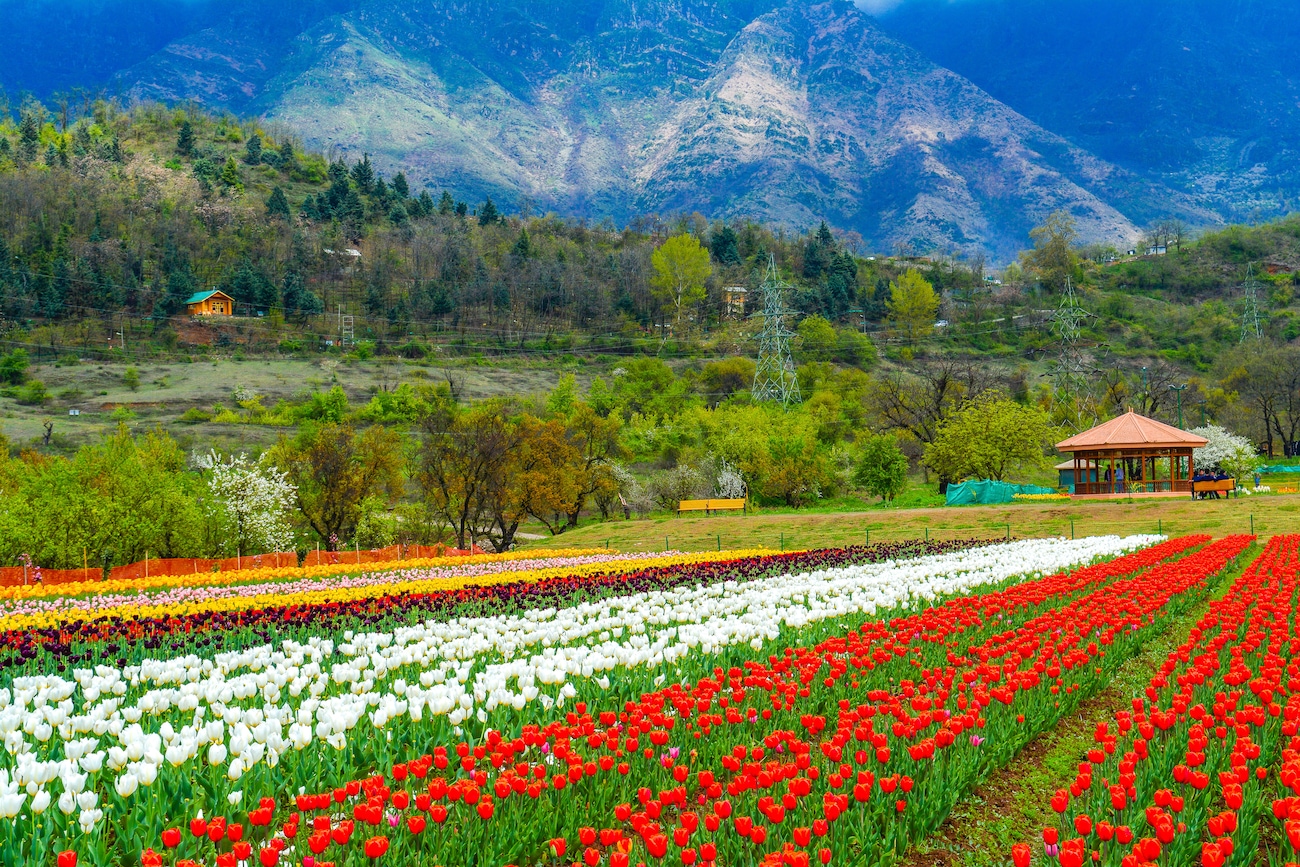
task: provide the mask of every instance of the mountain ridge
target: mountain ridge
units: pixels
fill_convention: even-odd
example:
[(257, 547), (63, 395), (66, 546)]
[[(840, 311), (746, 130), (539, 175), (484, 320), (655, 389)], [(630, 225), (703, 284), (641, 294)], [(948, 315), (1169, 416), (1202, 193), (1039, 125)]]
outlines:
[(1058, 207), (1074, 213), (1083, 240), (1126, 246), (1136, 242), (1142, 225), (1170, 215), (1203, 225), (1219, 222), (1219, 213), (1187, 193), (1099, 158), (1029, 120), (958, 74), (933, 63), (845, 0), (824, 2), (745, 0), (598, 0), (575, 11), (531, 0), (433, 1), (414, 10), (393, 0), (318, 0), (292, 13), (277, 13), (266, 28), (256, 5), (243, 4), (118, 73), (117, 84), (130, 97), (253, 112), (296, 130), (308, 146), (355, 157), (367, 151), (386, 173), (402, 168), (413, 182), (478, 200), (489, 195), (511, 207), (532, 204), (575, 216), (625, 221), (641, 213), (701, 210), (717, 218), (746, 217), (803, 229), (824, 218), (879, 250), (922, 252), (984, 251), (1005, 261), (1028, 243), (1028, 229)]

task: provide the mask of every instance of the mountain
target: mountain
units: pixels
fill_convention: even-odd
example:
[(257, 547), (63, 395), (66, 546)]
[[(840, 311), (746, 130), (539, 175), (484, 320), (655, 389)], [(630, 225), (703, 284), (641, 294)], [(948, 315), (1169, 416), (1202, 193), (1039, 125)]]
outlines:
[(801, 230), (824, 217), (878, 249), (923, 252), (983, 249), (1004, 260), (1027, 243), (1027, 230), (1059, 207), (1073, 212), (1086, 239), (1127, 246), (1148, 220), (1171, 213), (1199, 222), (1213, 222), (1217, 215), (1130, 172), (1120, 171), (1031, 122), (888, 34), (849, 2), (791, 3), (769, 8), (757, 1), (603, 0), (573, 10), (526, 0), (495, 0), (474, 5), (438, 0), (414, 8), (387, 0), (373, 0), (327, 15), (280, 43), (245, 14), (176, 41), (119, 77), (133, 96), (188, 100), (266, 115), (300, 132), (308, 145), (355, 155), (369, 151), (385, 170), (404, 169), (415, 182), (477, 198), (489, 195), (512, 204), (525, 200), (569, 214), (624, 220), (638, 213), (684, 210), (776, 221)]
[(1185, 192), (1231, 219), (1261, 220), (1300, 209), (1300, 64), (1294, 60), (1300, 47), (1300, 17), (1289, 0), (1061, 0), (901, 0), (880, 13), (879, 20), (890, 33), (923, 51), (932, 60), (962, 75), (1030, 119), (1108, 161)]

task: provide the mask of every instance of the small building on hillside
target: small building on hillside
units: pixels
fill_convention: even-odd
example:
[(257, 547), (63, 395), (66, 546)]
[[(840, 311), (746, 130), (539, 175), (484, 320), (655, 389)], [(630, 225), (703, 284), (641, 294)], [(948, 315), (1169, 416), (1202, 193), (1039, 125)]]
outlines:
[(187, 314), (201, 316), (234, 316), (234, 298), (219, 290), (196, 293), (186, 300)]
[(740, 286), (727, 286), (722, 289), (722, 297), (725, 315), (730, 318), (743, 318), (745, 314), (745, 309), (748, 291), (746, 287)]

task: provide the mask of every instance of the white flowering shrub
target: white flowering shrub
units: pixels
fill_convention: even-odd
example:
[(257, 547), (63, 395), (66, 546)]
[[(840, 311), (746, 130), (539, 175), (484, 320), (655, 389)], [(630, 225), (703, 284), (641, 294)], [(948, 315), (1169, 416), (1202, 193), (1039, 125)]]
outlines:
[(220, 510), (230, 524), (240, 551), (264, 550), (271, 551), (287, 550), (293, 541), (289, 515), (295, 503), (296, 487), (288, 481), (285, 473), (265, 460), (254, 463), (244, 454), (223, 458), (213, 449), (209, 454), (198, 456), (194, 462), (199, 469), (209, 472), (208, 486), (213, 506)]
[(1199, 469), (1219, 470), (1237, 479), (1245, 479), (1263, 464), (1252, 443), (1247, 439), (1216, 425), (1208, 425), (1190, 431), (1208, 440), (1206, 447), (1194, 450), (1193, 455), (1195, 466)]
[(747, 484), (739, 472), (724, 457), (718, 460), (714, 484), (714, 493), (717, 498), (726, 499), (744, 499), (747, 495)]

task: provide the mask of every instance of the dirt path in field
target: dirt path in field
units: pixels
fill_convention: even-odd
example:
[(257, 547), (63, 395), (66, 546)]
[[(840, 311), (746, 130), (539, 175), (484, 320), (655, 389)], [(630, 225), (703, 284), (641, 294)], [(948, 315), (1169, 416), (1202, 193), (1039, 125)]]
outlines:
[(1168, 624), (1167, 628), (1147, 642), (1140, 652), (1122, 666), (1108, 686), (1085, 702), (1051, 729), (1030, 742), (1017, 756), (957, 804), (940, 829), (909, 850), (899, 863), (900, 867), (999, 867), (1009, 864), (1011, 847), (1018, 842), (1030, 843), (1036, 864), (1056, 863), (1044, 858), (1040, 830), (1055, 820), (1048, 801), (1056, 789), (1068, 787), (1091, 744), (1097, 722), (1112, 721), (1114, 711), (1126, 705), (1145, 688), (1151, 676), (1171, 650), (1183, 642), (1212, 599), (1220, 598), (1260, 550), (1252, 547), (1239, 559), (1239, 565), (1220, 576), (1206, 601)]

